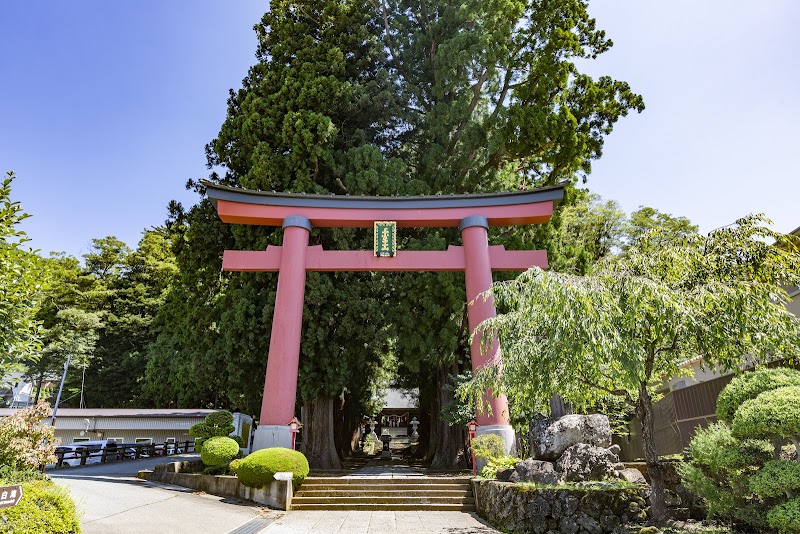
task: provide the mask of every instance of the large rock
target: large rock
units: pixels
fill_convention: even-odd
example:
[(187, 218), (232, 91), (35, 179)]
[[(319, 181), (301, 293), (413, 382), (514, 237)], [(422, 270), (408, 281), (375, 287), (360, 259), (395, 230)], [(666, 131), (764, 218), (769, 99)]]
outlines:
[(611, 478), (615, 476), (615, 471), (614, 467), (615, 455), (605, 448), (580, 443), (567, 448), (555, 464), (556, 470), (560, 472), (564, 482), (578, 482)]
[(580, 443), (602, 447), (611, 447), (611, 430), (608, 417), (600, 414), (590, 415), (566, 415), (555, 421), (548, 419), (530, 422), (528, 438), (533, 458), (547, 460), (556, 460), (570, 447)]
[(551, 462), (529, 459), (517, 463), (514, 468), (515, 472), (510, 475), (509, 481), (514, 482), (534, 482), (540, 484), (553, 485), (561, 483), (560, 476), (555, 470), (554, 464)]
[(617, 472), (619, 477), (620, 478), (628, 482), (641, 485), (647, 485), (647, 481), (643, 475), (638, 469), (632, 468), (625, 468)]

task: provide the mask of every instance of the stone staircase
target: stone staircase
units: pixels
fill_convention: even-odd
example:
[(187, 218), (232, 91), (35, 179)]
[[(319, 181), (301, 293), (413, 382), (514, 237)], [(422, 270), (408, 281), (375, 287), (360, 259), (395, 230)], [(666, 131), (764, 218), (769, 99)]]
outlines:
[(475, 502), (469, 478), (462, 477), (307, 477), (293, 499), (291, 510), (330, 510), (441, 511), (464, 511), (471, 512), (476, 510)]

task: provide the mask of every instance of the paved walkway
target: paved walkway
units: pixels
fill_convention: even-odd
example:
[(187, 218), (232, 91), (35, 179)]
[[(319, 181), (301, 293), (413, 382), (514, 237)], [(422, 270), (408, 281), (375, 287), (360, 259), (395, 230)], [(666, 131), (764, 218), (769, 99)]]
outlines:
[(258, 534), (303, 534), (307, 533), (320, 534), (425, 534), (431, 533), (442, 534), (500, 534), (474, 514), (461, 512), (448, 512), (426, 511), (422, 512), (404, 511), (393, 512), (389, 511), (294, 511), (283, 514)]
[(197, 493), (189, 489), (147, 482), (136, 479), (136, 473), (141, 469), (151, 469), (156, 463), (197, 458), (197, 455), (181, 455), (168, 458), (157, 458), (78, 467), (47, 471), (58, 484), (69, 488), (78, 507), (83, 513), (81, 522), (83, 534), (140, 534), (144, 532), (167, 534), (201, 533), (206, 534), (225, 534), (248, 522), (255, 520), (251, 525), (259, 528), (248, 532), (257, 532), (266, 525), (268, 521), (280, 515), (276, 512), (261, 513), (262, 509), (256, 505), (235, 499)]

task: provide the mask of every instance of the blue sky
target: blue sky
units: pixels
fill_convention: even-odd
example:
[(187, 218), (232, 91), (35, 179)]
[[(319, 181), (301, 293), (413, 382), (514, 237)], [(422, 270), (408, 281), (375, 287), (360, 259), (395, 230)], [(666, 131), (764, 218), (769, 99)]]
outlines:
[[(91, 238), (114, 234), (134, 247), (144, 229), (163, 222), (170, 198), (192, 204), (196, 197), (183, 189), (187, 179), (206, 176), (204, 145), (215, 136), (225, 116), (228, 88), (237, 88), (253, 61), (256, 42), (252, 27), (267, 8), (267, 1), (170, 0), (104, 1), (96, 0), (0, 1), (0, 171), (16, 170), (14, 196), (33, 217), (24, 224), (36, 248), (79, 254), (87, 252)], [(608, 74), (627, 81), (646, 98), (646, 112), (623, 119), (606, 142), (604, 157), (596, 163), (587, 187), (631, 211), (642, 205), (690, 218), (706, 232), (751, 212), (766, 212), (781, 232), (800, 227), (800, 177), (795, 160), (800, 151), (796, 129), (800, 119), (800, 35), (794, 26), (800, 18), (800, 3), (791, 0), (646, 2), (641, 0), (591, 0), (590, 11), (616, 44), (612, 50), (584, 69), (595, 75)]]

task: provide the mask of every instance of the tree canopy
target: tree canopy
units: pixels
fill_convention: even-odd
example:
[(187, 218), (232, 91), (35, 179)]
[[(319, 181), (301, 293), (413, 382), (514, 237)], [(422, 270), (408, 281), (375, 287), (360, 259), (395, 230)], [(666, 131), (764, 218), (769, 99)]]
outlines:
[(0, 185), (0, 386), (5, 381), (10, 373), (24, 370), (22, 361), (34, 356), (38, 343), (38, 326), (35, 317), (38, 306), (38, 297), (43, 285), (41, 265), (38, 255), (23, 246), (28, 240), (26, 234), (19, 227), (20, 222), (29, 216), (22, 211), (21, 205), (11, 199), (11, 187), (15, 177), (13, 172), (8, 172)]
[[(644, 103), (625, 82), (582, 74), (575, 61), (594, 58), (612, 45), (588, 14), (585, 2), (498, 1), (465, 3), (350, 0), (274, 1), (256, 28), (259, 41), (255, 63), (239, 89), (230, 93), (227, 116), (217, 136), (206, 147), (212, 182), (264, 190), (361, 195), (400, 195), (501, 191), (585, 179), (615, 123), (631, 110), (642, 111)], [(465, 296), (462, 274), (308, 273), (298, 396), (307, 407), (334, 399), (357, 417), (370, 409), (376, 390), (393, 375), (421, 387), (421, 396), (430, 401), (468, 355), (463, 317)], [(222, 225), (207, 199), (188, 209), (174, 203), (169, 221), (180, 275), (157, 320), (159, 331), (148, 367), (148, 390), (159, 403), (200, 404), (258, 410), (277, 278), (275, 274), (219, 273), (222, 249), (256, 250), (281, 241), (280, 229)], [(313, 229), (310, 243), (329, 249), (370, 249), (371, 233), (355, 229)], [(411, 250), (442, 249), (459, 240), (455, 229), (404, 230), (398, 246)], [(542, 248), (552, 230), (523, 228), (493, 232), (492, 239), (511, 248)], [(202, 185), (188, 184), (202, 194)]]

